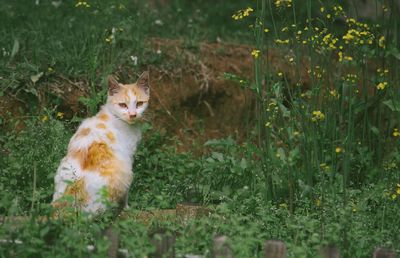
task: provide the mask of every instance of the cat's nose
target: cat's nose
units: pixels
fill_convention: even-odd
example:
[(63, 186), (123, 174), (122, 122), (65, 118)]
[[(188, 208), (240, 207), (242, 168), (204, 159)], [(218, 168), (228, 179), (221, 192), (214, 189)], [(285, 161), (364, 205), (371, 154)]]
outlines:
[(137, 114), (135, 113), (130, 113), (129, 116), (130, 119), (132, 119), (136, 118)]

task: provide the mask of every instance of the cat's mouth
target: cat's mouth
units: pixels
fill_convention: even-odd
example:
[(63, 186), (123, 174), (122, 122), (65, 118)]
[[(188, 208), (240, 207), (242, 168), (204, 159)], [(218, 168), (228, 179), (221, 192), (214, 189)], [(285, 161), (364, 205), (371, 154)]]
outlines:
[(139, 117), (134, 117), (136, 118), (128, 118), (127, 121), (128, 124), (132, 124), (136, 123), (140, 120)]

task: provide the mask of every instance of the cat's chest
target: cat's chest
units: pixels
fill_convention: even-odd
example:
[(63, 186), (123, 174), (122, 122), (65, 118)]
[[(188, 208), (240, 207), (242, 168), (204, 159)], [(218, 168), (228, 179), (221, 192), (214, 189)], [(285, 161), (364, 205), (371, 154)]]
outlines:
[(116, 128), (112, 131), (115, 136), (115, 140), (113, 144), (112, 143), (113, 148), (117, 153), (118, 154), (125, 157), (126, 158), (131, 158), (133, 155), (135, 151), (140, 140), (141, 136), (140, 130), (138, 130), (135, 128)]

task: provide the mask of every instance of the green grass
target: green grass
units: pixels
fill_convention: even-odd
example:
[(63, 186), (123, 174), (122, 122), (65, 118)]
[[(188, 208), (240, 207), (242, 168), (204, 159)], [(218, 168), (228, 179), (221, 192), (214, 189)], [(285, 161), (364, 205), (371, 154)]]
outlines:
[[(400, 156), (398, 148), (399, 109), (399, 24), (398, 13), (372, 19), (356, 19), (368, 25), (373, 36), (372, 44), (345, 42), (343, 38), (349, 29), (361, 27), (350, 25), (343, 14), (334, 14), (335, 2), (294, 1), (290, 7), (277, 7), (274, 1), (234, 1), (210, 3), (176, 0), (161, 8), (154, 7), (143, 1), (89, 1), (91, 8), (75, 7), (76, 2), (65, 1), (57, 8), (48, 1), (21, 3), (8, 1), (0, 6), (0, 50), (0, 95), (19, 99), (27, 109), (18, 115), (4, 114), (0, 121), (0, 216), (28, 216), (30, 220), (17, 223), (11, 219), (0, 226), (0, 239), (16, 239), (24, 241), (24, 245), (11, 244), (0, 247), (0, 257), (88, 257), (86, 246), (94, 243), (98, 248), (93, 257), (105, 257), (108, 241), (100, 235), (110, 222), (106, 217), (95, 223), (88, 222), (84, 216), (63, 223), (53, 220), (43, 221), (51, 212), (49, 205), (53, 190), (53, 176), (70, 138), (82, 117), (95, 113), (105, 96), (104, 79), (108, 74), (117, 72), (123, 77), (132, 77), (128, 72), (138, 73), (150, 65), (169, 64), (169, 60), (161, 60), (148, 50), (148, 37), (183, 39), (186, 46), (194, 49), (203, 41), (214, 41), (219, 37), (222, 41), (251, 44), (260, 53), (254, 60), (255, 71), (254, 78), (239, 78), (234, 75), (226, 75), (245, 90), (252, 91), (257, 101), (253, 128), (249, 127), (248, 138), (239, 143), (229, 135), (222, 139), (211, 139), (202, 146), (203, 153), (177, 152), (174, 136), (158, 131), (148, 124), (144, 127), (144, 139), (136, 155), (134, 164), (135, 178), (130, 191), (130, 212), (175, 208), (177, 203), (190, 202), (205, 205), (211, 210), (211, 216), (189, 221), (187, 225), (174, 221), (154, 220), (148, 225), (132, 218), (114, 222), (121, 236), (120, 248), (126, 248), (135, 257), (142, 257), (153, 251), (148, 233), (153, 228), (161, 227), (178, 235), (176, 242), (177, 253), (210, 255), (213, 236), (227, 234), (236, 257), (262, 257), (263, 242), (268, 239), (280, 239), (287, 242), (289, 257), (316, 257), (320, 246), (334, 244), (340, 248), (344, 257), (368, 257), (377, 245), (400, 250), (398, 215), (400, 211)], [(57, 116), (62, 100), (51, 93), (49, 86), (64, 80), (81, 83), (90, 96), (80, 100), (87, 109), (67, 119)], [(274, 64), (264, 57), (276, 48), (293, 51), (284, 60), (296, 74), (290, 77), (289, 71), (277, 71)], [(235, 21), (232, 16), (238, 9), (254, 8), (249, 17)], [(334, 49), (322, 39), (329, 34), (338, 39)], [(301, 74), (309, 70), (309, 82), (301, 81)], [(339, 62), (339, 52), (354, 59)], [(276, 44), (276, 39), (289, 40), (288, 44)], [(133, 63), (129, 56), (138, 56), (138, 65)], [(376, 87), (382, 82), (388, 82), (384, 90)], [(378, 40), (385, 35), (385, 49)], [(348, 14), (351, 7), (344, 5), (344, 11)], [(23, 130), (18, 124), (22, 119), (24, 123)]]

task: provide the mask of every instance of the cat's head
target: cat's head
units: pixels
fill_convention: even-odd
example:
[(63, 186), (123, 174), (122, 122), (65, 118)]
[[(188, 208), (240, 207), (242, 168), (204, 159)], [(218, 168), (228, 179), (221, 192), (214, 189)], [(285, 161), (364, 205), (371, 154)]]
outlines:
[(111, 76), (108, 77), (108, 92), (107, 105), (109, 110), (115, 115), (124, 121), (130, 124), (134, 123), (137, 118), (141, 118), (148, 105), (150, 97), (149, 72), (144, 72), (139, 78), (136, 83), (130, 84), (123, 84), (119, 83)]

